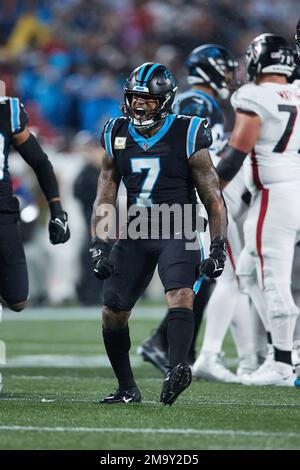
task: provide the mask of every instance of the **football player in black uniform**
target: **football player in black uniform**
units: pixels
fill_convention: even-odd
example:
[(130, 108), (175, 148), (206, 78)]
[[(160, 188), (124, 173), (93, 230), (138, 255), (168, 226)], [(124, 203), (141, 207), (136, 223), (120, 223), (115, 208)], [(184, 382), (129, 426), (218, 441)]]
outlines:
[(26, 307), (28, 295), (28, 276), (26, 262), (19, 226), (19, 206), (17, 198), (13, 196), (12, 185), (8, 168), (8, 157), (11, 144), (35, 172), (41, 188), (48, 202), (51, 216), (49, 224), (49, 236), (52, 244), (64, 243), (69, 239), (70, 235), (67, 219), (67, 214), (62, 210), (57, 183), (52, 166), (47, 156), (41, 148), (35, 137), (31, 134), (26, 126), (28, 121), (27, 113), (18, 98), (0, 96), (0, 103), (0, 302), (13, 311), (20, 312)]
[[(215, 164), (216, 157), (224, 144), (224, 117), (219, 102), (228, 98), (230, 93), (230, 88), (233, 82), (234, 72), (238, 65), (229, 51), (223, 46), (212, 44), (205, 44), (194, 49), (188, 56), (185, 64), (188, 70), (187, 80), (191, 87), (179, 96), (173, 106), (173, 113), (178, 114), (206, 118), (212, 131), (213, 143), (209, 150)], [(168, 360), (168, 346), (167, 335), (168, 313), (162, 321), (156, 331), (137, 348), (144, 360), (150, 362), (164, 373)], [(195, 296), (193, 309), (195, 317), (195, 323), (194, 334), (187, 362), (192, 365), (196, 359), (195, 345), (203, 314), (204, 309), (208, 302), (214, 281), (209, 278), (204, 278), (199, 291)]]
[[(134, 379), (129, 360), (130, 342), (128, 320), (133, 307), (148, 285), (157, 266), (164, 289), (169, 310), (168, 336), (169, 348), (169, 368), (164, 381), (160, 399), (165, 404), (171, 405), (176, 399), (191, 383), (191, 372), (187, 359), (194, 328), (193, 302), (194, 298), (193, 287), (200, 269), (201, 273), (215, 278), (223, 272), (226, 255), (225, 243), (227, 224), (227, 214), (218, 179), (207, 148), (212, 144), (211, 132), (205, 119), (170, 114), (176, 90), (175, 80), (169, 70), (161, 64), (145, 63), (130, 74), (125, 87), (123, 112), (126, 116), (109, 121), (102, 132), (101, 143), (105, 150), (92, 219), (92, 242), (91, 251), (95, 274), (104, 280), (103, 337), (107, 353), (118, 381), (118, 389), (102, 401), (106, 403), (118, 403), (141, 402), (141, 396)], [(200, 251), (187, 249), (185, 236), (174, 231), (169, 238), (157, 237), (119, 239), (110, 252), (108, 239), (97, 230), (103, 221), (105, 209), (115, 206), (119, 184), (122, 178), (127, 190), (128, 209), (140, 205), (149, 215), (150, 224), (154, 222), (151, 216), (152, 205), (174, 205), (195, 207), (196, 202), (195, 187), (207, 210), (212, 243), (209, 257), (200, 263)], [(159, 235), (163, 230), (164, 220), (159, 226)]]

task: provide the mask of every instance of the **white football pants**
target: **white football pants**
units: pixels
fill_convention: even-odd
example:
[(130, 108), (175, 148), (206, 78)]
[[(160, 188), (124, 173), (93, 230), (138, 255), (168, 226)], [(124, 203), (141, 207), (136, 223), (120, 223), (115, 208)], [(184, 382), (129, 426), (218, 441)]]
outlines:
[[(277, 187), (261, 190), (253, 197), (244, 226), (245, 246), (249, 254), (254, 257), (259, 286), (262, 290), (266, 304), (266, 326), (271, 332), (274, 346), (282, 350), (292, 350), (294, 328), (299, 310), (294, 302), (291, 291), (291, 276), (294, 251), (294, 247), (300, 236), (300, 221), (299, 212), (300, 188), (286, 187)], [(242, 269), (239, 262), (239, 274)]]

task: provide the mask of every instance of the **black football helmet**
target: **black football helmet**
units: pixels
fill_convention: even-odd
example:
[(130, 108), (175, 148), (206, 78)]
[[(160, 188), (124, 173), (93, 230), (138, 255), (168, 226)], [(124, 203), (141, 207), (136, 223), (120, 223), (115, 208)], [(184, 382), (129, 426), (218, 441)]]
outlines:
[(297, 57), (299, 64), (300, 62), (300, 19), (299, 19), (297, 24), (295, 37), (296, 47)]
[(288, 46), (287, 42), (283, 37), (270, 33), (266, 33), (258, 36), (253, 40), (247, 49), (245, 57), (245, 61), (247, 80), (250, 81), (255, 81), (260, 74), (281, 74), (288, 77), (293, 73), (294, 67), (294, 54), (292, 48)]
[[(129, 76), (124, 87), (124, 102), (122, 109), (125, 116), (128, 117), (134, 126), (140, 129), (149, 129), (156, 126), (159, 122), (166, 118), (171, 112), (172, 106), (177, 88), (175, 80), (168, 68), (161, 64), (149, 62), (143, 64), (135, 69)], [(133, 96), (140, 96), (146, 99), (158, 99), (159, 105), (150, 117), (142, 113), (138, 119), (131, 106)]]
[(190, 85), (201, 84), (210, 86), (217, 94), (220, 99), (227, 99), (229, 96), (231, 87), (235, 77), (235, 70), (238, 66), (232, 55), (225, 47), (214, 44), (205, 44), (193, 50), (189, 55), (186, 61), (186, 65), (188, 69), (189, 73), (187, 81)]

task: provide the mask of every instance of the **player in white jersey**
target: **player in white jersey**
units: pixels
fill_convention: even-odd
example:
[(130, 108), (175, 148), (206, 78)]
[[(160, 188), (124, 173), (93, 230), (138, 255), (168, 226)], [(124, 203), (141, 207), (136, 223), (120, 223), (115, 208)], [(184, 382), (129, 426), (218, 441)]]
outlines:
[[(262, 293), (260, 311), (266, 327), (269, 331), (274, 348), (274, 357), (244, 381), (256, 385), (272, 385), (293, 386), (294, 378), (291, 357), (294, 330), (298, 312), (291, 293), (291, 274), (295, 244), (300, 238), (300, 222), (298, 204), (300, 193), (300, 160), (299, 156), (300, 142), (300, 96), (299, 89), (286, 81), (295, 68), (293, 50), (289, 48), (285, 39), (273, 34), (262, 34), (253, 40), (246, 52), (246, 70), (249, 83), (241, 87), (232, 97), (232, 104), (236, 112), (236, 121), (229, 145), (218, 167), (218, 171), (223, 187), (231, 180), (244, 162), (245, 180), (248, 188), (252, 194), (252, 201), (244, 227), (245, 249), (239, 262), (238, 272), (243, 276), (246, 287), (253, 286), (253, 278), (249, 269), (249, 263), (254, 257), (257, 278)], [(265, 316), (262, 309), (265, 301)]]

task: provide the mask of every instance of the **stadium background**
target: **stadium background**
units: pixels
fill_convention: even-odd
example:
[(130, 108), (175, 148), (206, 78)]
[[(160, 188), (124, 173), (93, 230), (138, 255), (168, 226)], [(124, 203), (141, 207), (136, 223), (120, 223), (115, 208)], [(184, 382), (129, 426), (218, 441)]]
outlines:
[[(233, 0), (170, 0), (161, 2), (154, 0), (52, 0), (1, 0), (0, 5), (0, 78), (5, 82), (7, 95), (20, 97), (29, 112), (31, 129), (37, 135), (51, 159), (59, 179), (63, 202), (69, 214), (72, 233), (71, 241), (65, 246), (51, 247), (46, 236), (47, 209), (32, 172), (18, 156), (10, 155), (10, 165), (19, 196), (25, 192), (40, 211), (39, 217), (27, 210), (25, 244), (30, 276), (31, 305), (38, 304), (56, 305), (80, 302), (85, 305), (94, 304), (101, 300), (101, 290), (90, 269), (88, 255), (88, 223), (101, 157), (98, 148), (100, 129), (108, 118), (120, 115), (119, 105), (122, 100), (122, 88), (126, 77), (133, 68), (144, 61), (157, 61), (168, 65), (176, 77), (180, 91), (187, 89), (184, 61), (191, 49), (203, 43), (215, 42), (227, 46), (236, 56), (241, 64), (238, 79), (243, 81), (243, 54), (249, 42), (257, 35), (266, 31), (280, 33), (292, 42), (295, 26), (294, 13), (298, 4), (296, 0), (237, 1)], [(161, 299), (162, 291), (156, 276), (146, 294), (152, 299)], [(232, 127), (232, 113), (227, 102), (227, 131)]]
[[(166, 409), (158, 402), (162, 379), (161, 374), (149, 364), (143, 362), (136, 352), (137, 347), (157, 324), (164, 313), (161, 287), (155, 278), (143, 302), (138, 304), (131, 321), (132, 350), (131, 356), (137, 380), (143, 394), (143, 403), (124, 408), (99, 406), (99, 400), (114, 388), (115, 380), (100, 339), (99, 306), (87, 309), (86, 305), (101, 301), (99, 283), (92, 275), (87, 252), (89, 236), (87, 227), (101, 158), (98, 147), (99, 130), (106, 119), (118, 115), (124, 79), (132, 68), (147, 60), (159, 61), (169, 66), (175, 75), (181, 90), (186, 89), (184, 59), (191, 49), (205, 42), (221, 43), (230, 48), (241, 61), (246, 46), (257, 34), (268, 31), (282, 34), (292, 42), (296, 23), (298, 0), (211, 0), (207, 1), (59, 0), (0, 0), (0, 79), (5, 82), (8, 95), (20, 97), (28, 109), (31, 129), (38, 137), (53, 162), (59, 180), (62, 197), (70, 218), (72, 238), (65, 246), (50, 246), (47, 232), (48, 210), (31, 169), (25, 165), (19, 155), (9, 155), (11, 172), (14, 176), (14, 187), (21, 200), (25, 246), (30, 275), (30, 305), (22, 315), (5, 310), (0, 328), (0, 369), (3, 376), (3, 388), (0, 400), (0, 449), (177, 449), (300, 449), (299, 418), (299, 389), (283, 387), (247, 387), (237, 384), (195, 381), (174, 407)], [(235, 348), (229, 334), (224, 345), (227, 363), (233, 370), (237, 363)], [(231, 112), (226, 125), (229, 131), (232, 124)], [(6, 366), (1, 361), (6, 354)], [(300, 279), (299, 271), (293, 278)], [(239, 79), (244, 75), (241, 67)]]

